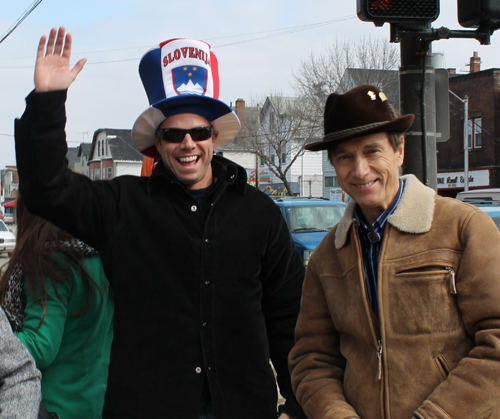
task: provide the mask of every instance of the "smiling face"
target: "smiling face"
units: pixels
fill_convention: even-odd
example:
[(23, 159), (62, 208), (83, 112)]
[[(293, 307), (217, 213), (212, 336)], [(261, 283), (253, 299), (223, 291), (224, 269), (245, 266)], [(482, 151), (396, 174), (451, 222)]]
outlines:
[(332, 162), (336, 171), (339, 183), (342, 188), (360, 207), (367, 221), (372, 224), (393, 201), (398, 191), (399, 185), (399, 171), (404, 159), (404, 138), (395, 151), (391, 145), (387, 133), (383, 132), (352, 139), (338, 144), (332, 155)]
[[(190, 134), (186, 134), (182, 142), (178, 143), (168, 142), (157, 138), (155, 144), (164, 164), (172, 171), (179, 181), (185, 185), (188, 189), (201, 189), (210, 186), (212, 182), (212, 173), (211, 162), (213, 155), (213, 146), (218, 134), (215, 130), (211, 138), (204, 141), (193, 141)], [(189, 129), (204, 126), (210, 126), (210, 122), (200, 115), (190, 113), (183, 113), (168, 117), (160, 126), (160, 128), (176, 128)]]

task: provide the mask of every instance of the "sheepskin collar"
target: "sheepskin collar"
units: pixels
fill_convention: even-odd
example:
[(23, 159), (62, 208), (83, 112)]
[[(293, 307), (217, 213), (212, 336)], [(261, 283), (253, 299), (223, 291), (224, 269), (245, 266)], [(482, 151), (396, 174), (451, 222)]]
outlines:
[[(405, 185), (404, 190), (399, 203), (393, 213), (388, 217), (387, 222), (401, 231), (415, 234), (428, 232), (431, 228), (435, 205), (435, 191), (424, 185), (413, 175), (406, 175), (401, 177)], [(338, 225), (335, 234), (335, 247), (338, 249), (344, 246), (350, 228), (354, 221), (354, 210), (356, 204), (352, 199), (346, 209), (344, 215)]]

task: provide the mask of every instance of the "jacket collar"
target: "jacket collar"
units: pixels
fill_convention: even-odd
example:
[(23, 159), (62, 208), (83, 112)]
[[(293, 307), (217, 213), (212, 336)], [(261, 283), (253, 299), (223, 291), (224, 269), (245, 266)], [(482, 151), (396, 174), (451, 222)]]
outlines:
[[(399, 203), (394, 212), (388, 217), (387, 222), (396, 228), (403, 232), (416, 234), (428, 232), (432, 224), (435, 205), (435, 191), (424, 185), (413, 175), (406, 175), (401, 177), (405, 185), (404, 190)], [(335, 247), (338, 249), (345, 245), (349, 231), (354, 221), (354, 212), (356, 203), (351, 199), (342, 218), (335, 231)]]
[(237, 190), (242, 194), (244, 194), (245, 187), (247, 183), (247, 174), (245, 169), (237, 164), (221, 156), (214, 155), (212, 162), (213, 171), (216, 178), (218, 172), (222, 167), (226, 166), (226, 173), (225, 177), (229, 184), (234, 185)]

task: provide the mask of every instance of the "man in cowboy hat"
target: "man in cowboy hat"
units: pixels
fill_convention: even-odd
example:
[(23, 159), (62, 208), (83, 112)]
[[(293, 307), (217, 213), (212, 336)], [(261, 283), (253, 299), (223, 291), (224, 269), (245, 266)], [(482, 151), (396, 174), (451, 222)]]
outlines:
[(83, 59), (70, 71), (71, 36), (61, 28), (40, 41), (35, 72), (35, 91), (28, 96), (26, 112), (16, 123), (16, 146), (21, 193), (31, 211), (44, 217), (98, 249), (107, 275), (112, 285), (115, 302), (114, 336), (103, 417), (107, 419), (142, 418), (276, 419), (277, 415), (277, 389), (270, 358), (274, 364), (281, 393), (286, 400), (281, 417), (305, 417), (293, 395), (286, 358), (292, 346), (304, 272), (302, 264), (278, 208), (267, 196), (248, 185), (244, 168), (213, 154), (228, 144), (239, 131), (239, 120), (230, 108), (218, 99), (218, 74), (216, 57), (205, 42), (188, 39), (172, 39), (151, 50), (141, 59), (140, 73), (151, 106), (139, 116), (132, 130), (133, 141), (148, 157), (161, 157), (151, 177), (124, 176), (104, 181), (92, 181), (67, 169), (64, 127), (66, 91), (84, 65)]
[(296, 332), (296, 344), (289, 357), (293, 385), (298, 399), (310, 419), (379, 419), (398, 418), (443, 419), (500, 418), (500, 257), (500, 233), (489, 216), (475, 207), (453, 199), (440, 197), (412, 175), (398, 176), (404, 157), (404, 133), (412, 124), (414, 115), (395, 116), (384, 94), (373, 86), (359, 86), (344, 94), (331, 94), (326, 102), (323, 141), (307, 146), (311, 150), (327, 150), (341, 186), (352, 198), (343, 218), (315, 250), (308, 264)]

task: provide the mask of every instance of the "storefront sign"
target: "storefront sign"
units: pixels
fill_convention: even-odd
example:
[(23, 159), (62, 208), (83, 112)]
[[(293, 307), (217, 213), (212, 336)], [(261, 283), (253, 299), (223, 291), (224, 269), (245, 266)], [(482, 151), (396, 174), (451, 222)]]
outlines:
[(335, 201), (344, 202), (348, 202), (349, 198), (349, 196), (340, 188), (330, 188), (330, 200)]
[[(437, 174), (437, 189), (463, 189), (465, 180), (464, 175), (464, 171), (460, 172), (441, 172)], [(468, 172), (469, 177), (468, 184), (469, 187), (490, 187), (489, 169), (484, 170), (472, 170)]]
[[(269, 172), (266, 170), (261, 170), (259, 173), (259, 179), (260, 183), (270, 183), (271, 179)], [(251, 170), (247, 169), (247, 182), (251, 183), (255, 183), (256, 181), (256, 170)]]

